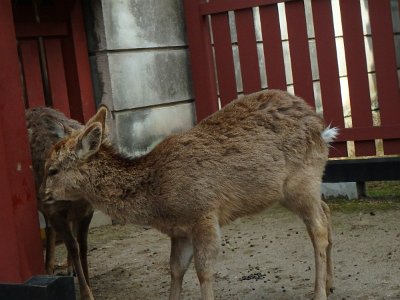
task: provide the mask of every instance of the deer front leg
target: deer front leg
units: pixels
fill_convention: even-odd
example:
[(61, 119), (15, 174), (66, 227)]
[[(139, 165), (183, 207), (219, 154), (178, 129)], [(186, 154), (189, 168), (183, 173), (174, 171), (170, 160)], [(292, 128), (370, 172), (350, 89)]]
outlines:
[(46, 273), (50, 275), (54, 274), (55, 256), (55, 255), (56, 233), (53, 228), (54, 227), (46, 226), (46, 254), (45, 263)]
[(79, 246), (80, 254), (80, 258), (83, 271), (87, 284), (90, 286), (88, 270), (87, 253), (88, 246), (87, 245), (87, 239), (88, 235), (89, 227), (93, 214), (93, 212), (87, 216), (79, 222), (77, 230), (77, 238)]
[(170, 300), (179, 300), (182, 288), (182, 284), (183, 278), (189, 266), (193, 256), (193, 247), (190, 238), (177, 238), (171, 237), (171, 254), (170, 258), (171, 278)]
[(77, 276), (79, 284), (80, 290), (81, 300), (94, 300), (92, 293), (86, 281), (82, 267), (80, 259), (79, 250), (79, 245), (72, 232), (72, 230), (68, 223), (69, 222), (58, 220), (55, 229), (61, 236), (67, 248), (69, 254), (72, 260)]
[(193, 233), (194, 261), (197, 274), (200, 283), (202, 300), (214, 300), (214, 295), (213, 285), (214, 277), (214, 266), (220, 247), (220, 230), (217, 218), (214, 216), (207, 216), (201, 220), (194, 226)]

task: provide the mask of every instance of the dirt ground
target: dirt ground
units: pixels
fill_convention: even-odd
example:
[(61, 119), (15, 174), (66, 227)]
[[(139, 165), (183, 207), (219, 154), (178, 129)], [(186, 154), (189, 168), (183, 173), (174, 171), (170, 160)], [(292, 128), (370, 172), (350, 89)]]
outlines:
[[(278, 206), (270, 209), (259, 215), (237, 220), (222, 230), (222, 250), (216, 266), (215, 293), (217, 299), (312, 299), (314, 276), (314, 262), (312, 246), (302, 222), (295, 215)], [(334, 235), (334, 245), (333, 249), (335, 289), (329, 299), (400, 299), (400, 203), (395, 202), (379, 204), (373, 203), (350, 205), (331, 203)], [(91, 283), (95, 299), (168, 299), (169, 285), (169, 238), (154, 230), (132, 225), (114, 225), (92, 229), (89, 235), (89, 258)], [(182, 299), (200, 299), (200, 291), (198, 281), (192, 263), (184, 279)]]

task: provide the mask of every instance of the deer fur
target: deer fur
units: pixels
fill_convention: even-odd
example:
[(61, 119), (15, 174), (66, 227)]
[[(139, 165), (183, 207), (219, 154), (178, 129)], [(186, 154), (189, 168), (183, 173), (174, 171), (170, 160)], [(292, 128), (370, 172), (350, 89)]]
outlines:
[[(84, 299), (93, 299), (89, 286), (88, 268), (87, 261), (87, 238), (89, 225), (93, 214), (93, 209), (89, 202), (83, 199), (76, 201), (59, 201), (52, 203), (44, 202), (42, 198), (37, 197), (38, 207), (45, 217), (50, 226), (46, 226), (46, 252), (45, 267), (48, 274), (54, 274), (56, 234), (61, 237), (66, 246), (68, 253), (68, 264), (69, 270), (71, 261), (72, 261), (80, 286), (82, 297)], [(45, 166), (45, 161), (53, 145), (70, 134), (75, 130), (79, 130), (84, 127), (75, 120), (69, 119), (62, 113), (53, 109), (45, 107), (40, 107), (26, 110), (26, 120), (29, 136), (36, 189), (38, 192), (44, 176)]]
[(325, 299), (332, 287), (331, 233), (329, 208), (320, 198), (321, 179), (328, 156), (328, 142), (334, 139), (336, 133), (335, 129), (325, 128), (323, 120), (301, 99), (282, 91), (271, 90), (248, 95), (233, 101), (225, 107), (202, 121), (198, 125), (184, 133), (173, 135), (167, 138), (146, 155), (135, 158), (126, 157), (115, 150), (103, 136), (107, 109), (102, 107), (84, 128), (55, 145), (46, 163), (46, 173), (41, 192), (46, 200), (56, 202), (61, 199), (75, 200), (83, 197), (96, 207), (118, 220), (152, 226), (171, 237), (171, 282), (170, 299), (180, 299), (183, 277), (193, 257), (201, 289), (202, 299), (214, 299), (213, 284), (214, 264), (221, 245), (220, 227), (240, 217), (257, 213), (278, 202), (301, 217), (305, 223), (314, 248), (316, 273), (314, 299)]

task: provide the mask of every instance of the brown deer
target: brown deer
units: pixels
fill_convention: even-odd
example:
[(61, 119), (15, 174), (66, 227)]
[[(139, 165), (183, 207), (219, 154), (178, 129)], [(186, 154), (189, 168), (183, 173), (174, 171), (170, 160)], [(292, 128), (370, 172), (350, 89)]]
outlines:
[(305, 223), (314, 248), (316, 271), (314, 299), (325, 299), (332, 287), (331, 234), (329, 207), (321, 200), (320, 193), (321, 180), (328, 155), (328, 144), (336, 137), (337, 129), (325, 128), (323, 120), (301, 99), (282, 91), (270, 90), (245, 96), (232, 102), (185, 133), (173, 135), (167, 138), (146, 155), (136, 158), (129, 158), (116, 151), (104, 137), (107, 109), (103, 106), (84, 128), (55, 145), (46, 163), (46, 172), (41, 191), (45, 200), (52, 204), (65, 199), (73, 201), (83, 197), (117, 220), (152, 226), (171, 237), (171, 282), (170, 299), (179, 299), (184, 275), (193, 257), (201, 289), (202, 299), (213, 299), (213, 268), (221, 244), (220, 227), (239, 217), (257, 213), (278, 202), (301, 217)]
[[(70, 269), (71, 259), (79, 281), (81, 294), (83, 299), (93, 299), (89, 286), (88, 268), (87, 261), (87, 238), (89, 225), (93, 215), (93, 209), (89, 202), (83, 199), (76, 201), (59, 201), (52, 203), (44, 202), (42, 198), (38, 197), (38, 207), (45, 217), (46, 221), (51, 225), (46, 227), (46, 252), (45, 267), (48, 274), (54, 274), (56, 233), (64, 242), (68, 252), (68, 265)], [(44, 176), (45, 166), (45, 161), (53, 145), (54, 145), (75, 130), (79, 130), (84, 127), (75, 120), (69, 119), (62, 113), (53, 109), (45, 107), (40, 107), (26, 110), (26, 120), (29, 136), (33, 168), (36, 188), (38, 192)]]

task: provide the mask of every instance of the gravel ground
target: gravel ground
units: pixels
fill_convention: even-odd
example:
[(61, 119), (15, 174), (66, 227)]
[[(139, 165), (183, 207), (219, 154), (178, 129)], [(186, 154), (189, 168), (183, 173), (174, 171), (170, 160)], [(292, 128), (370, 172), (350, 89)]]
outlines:
[[(237, 220), (222, 230), (222, 250), (216, 266), (215, 291), (216, 299), (312, 299), (314, 276), (314, 262), (312, 246), (302, 222), (295, 215), (278, 206), (258, 215)], [(354, 205), (331, 203), (334, 235), (333, 257), (335, 268), (335, 291), (328, 299), (400, 299), (400, 202), (385, 203), (375, 202), (366, 204), (362, 203)], [(131, 225), (114, 225), (92, 229), (89, 236), (89, 258), (91, 282), (95, 299), (168, 299), (169, 285), (169, 249), (170, 245), (168, 237), (154, 230)], [(200, 299), (200, 291), (198, 281), (192, 263), (184, 279), (182, 299)], [(58, 247), (59, 256), (64, 255), (62, 247)]]

